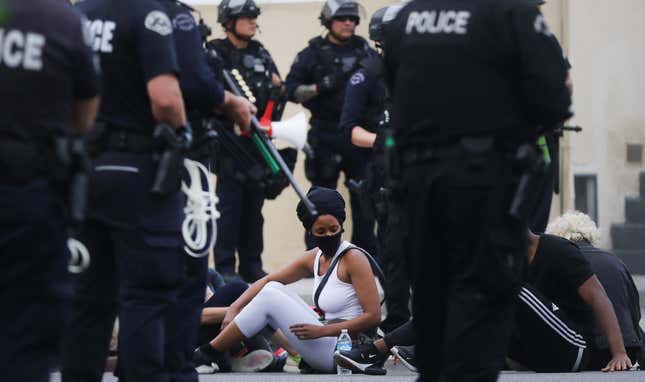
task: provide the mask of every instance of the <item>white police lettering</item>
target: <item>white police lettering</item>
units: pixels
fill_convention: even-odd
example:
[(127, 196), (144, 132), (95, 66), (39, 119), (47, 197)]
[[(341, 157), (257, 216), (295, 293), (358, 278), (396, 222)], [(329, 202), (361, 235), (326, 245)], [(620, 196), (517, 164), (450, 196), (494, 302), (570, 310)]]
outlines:
[(365, 81), (365, 77), (363, 73), (361, 72), (357, 72), (351, 77), (350, 82), (353, 85), (357, 85)]
[(96, 20), (88, 21), (89, 25), (89, 32), (93, 42), (91, 46), (95, 52), (108, 53), (113, 53), (113, 48), (112, 41), (114, 37), (114, 32), (116, 28), (116, 23), (112, 21)]
[(10, 68), (16, 68), (20, 67), (26, 70), (35, 71), (39, 71), (43, 68), (42, 53), (46, 41), (43, 35), (29, 32), (25, 34), (24, 32), (16, 30), (5, 30), (0, 27), (0, 64)]
[(546, 35), (547, 37), (551, 37), (552, 33), (549, 28), (543, 15), (539, 14), (536, 18), (534, 22), (534, 27), (536, 32), (540, 34)]
[(171, 35), (173, 29), (172, 24), (170, 20), (166, 14), (160, 11), (155, 10), (150, 12), (146, 17), (144, 23), (146, 28), (163, 36)]
[(468, 32), (468, 24), (471, 13), (468, 11), (442, 10), (438, 12), (434, 10), (430, 11), (416, 12), (411, 12), (407, 20), (406, 33), (410, 34), (414, 32), (421, 34), (429, 33), (430, 34), (456, 34), (463, 35)]

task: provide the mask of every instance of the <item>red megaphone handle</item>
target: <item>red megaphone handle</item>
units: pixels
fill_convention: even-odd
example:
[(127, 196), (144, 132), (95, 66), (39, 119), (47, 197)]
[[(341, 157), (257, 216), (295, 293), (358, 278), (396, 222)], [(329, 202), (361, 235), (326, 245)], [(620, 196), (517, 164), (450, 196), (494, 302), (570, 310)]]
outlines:
[(267, 133), (270, 138), (273, 134), (272, 129), (272, 115), (275, 104), (275, 100), (269, 100), (267, 103), (264, 114), (261, 118), (259, 122), (260, 122), (260, 125), (268, 127), (268, 129)]

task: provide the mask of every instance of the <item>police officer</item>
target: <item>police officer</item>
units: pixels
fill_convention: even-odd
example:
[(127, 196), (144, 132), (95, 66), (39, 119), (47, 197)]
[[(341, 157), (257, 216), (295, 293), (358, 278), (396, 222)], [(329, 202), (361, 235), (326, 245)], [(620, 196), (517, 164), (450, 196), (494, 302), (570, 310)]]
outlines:
[(89, 130), (98, 109), (98, 77), (93, 61), (93, 53), (86, 43), (81, 15), (68, 4), (43, 0), (28, 1), (7, 0), (0, 3), (0, 169), (0, 291), (0, 366), (0, 381), (48, 381), (51, 364), (57, 357), (65, 319), (65, 309), (70, 296), (66, 223), (63, 210), (64, 198), (50, 177), (51, 173), (60, 172), (62, 167), (55, 153), (55, 139), (68, 130), (75, 134), (82, 134)]
[[(92, 257), (91, 265), (78, 281), (72, 321), (64, 342), (63, 381), (101, 381), (109, 340), (118, 305), (119, 321), (119, 359), (120, 377), (128, 381), (169, 381), (194, 380), (194, 373), (185, 374), (191, 365), (171, 357), (177, 343), (172, 340), (183, 326), (174, 315), (178, 307), (178, 300), (186, 279), (188, 257), (182, 250), (181, 226), (184, 200), (179, 191), (179, 174), (170, 171), (181, 159), (180, 150), (187, 148), (190, 141), (180, 86), (177, 77), (179, 69), (173, 37), (173, 25), (160, 3), (150, 0), (132, 2), (125, 0), (86, 0), (78, 5), (88, 17), (93, 47), (100, 55), (104, 96), (98, 120), (103, 133), (93, 139), (95, 156), (90, 173), (91, 192), (89, 204), (89, 220), (81, 236)], [(239, 124), (248, 126), (251, 113), (248, 109), (238, 119)], [(221, 93), (213, 98), (225, 99)]]
[[(535, 202), (535, 207), (532, 215), (529, 221), (529, 227), (531, 231), (540, 233), (544, 232), (548, 224), (554, 192), (559, 194), (559, 140), (563, 133), (564, 124), (560, 123), (553, 131), (547, 131), (544, 135), (546, 144), (551, 160), (548, 166), (541, 189)], [(565, 57), (561, 45), (554, 34), (551, 39), (554, 46), (562, 55), (566, 65), (569, 70), (571, 69), (570, 61)], [(568, 73), (566, 84), (570, 91), (572, 91), (572, 84), (570, 75)], [(535, 2), (539, 5), (543, 5), (545, 1), (539, 0)]]
[[(376, 217), (378, 224), (379, 257), (386, 276), (385, 299), (387, 310), (387, 317), (380, 326), (384, 332), (389, 332), (410, 320), (409, 297), (410, 280), (404, 246), (405, 234), (400, 217), (402, 211), (398, 208), (391, 208), (392, 184), (386, 184), (387, 171), (385, 146), (384, 141), (391, 132), (390, 117), (390, 101), (385, 79), (385, 69), (382, 57), (376, 55), (367, 57), (361, 60), (359, 69), (352, 76), (348, 82), (339, 126), (355, 146), (369, 148), (373, 150), (367, 169), (366, 180), (361, 183), (361, 201), (365, 207), (362, 212), (372, 214), (371, 218)], [(394, 5), (377, 10), (370, 19), (369, 36), (376, 44), (377, 48), (383, 48), (386, 29), (402, 6)], [(388, 226), (388, 214), (395, 222)]]
[[(300, 103), (311, 112), (311, 128), (308, 135), (308, 142), (315, 156), (306, 158), (305, 167), (306, 175), (313, 185), (336, 189), (340, 170), (345, 173), (347, 179), (359, 181), (365, 178), (365, 164), (370, 154), (370, 150), (351, 146), (339, 127), (339, 119), (341, 114), (347, 81), (358, 68), (361, 60), (377, 53), (368, 46), (367, 40), (355, 35), (355, 29), (360, 20), (359, 5), (355, 0), (329, 0), (324, 4), (319, 19), (328, 31), (326, 36), (311, 39), (307, 47), (299, 52), (293, 63), (286, 80), (287, 94), (290, 101)], [(350, 192), (353, 225), (352, 242), (372, 253), (376, 253), (374, 231), (374, 219), (364, 219), (358, 192)], [(312, 247), (312, 243), (306, 239), (308, 249)]]
[[(208, 130), (204, 120), (214, 113), (221, 113), (223, 109), (229, 110), (236, 107), (247, 108), (251, 107), (248, 101), (223, 90), (222, 86), (209, 66), (203, 46), (203, 24), (198, 24), (192, 14), (193, 8), (186, 4), (175, 0), (158, 0), (172, 21), (174, 42), (181, 74), (179, 82), (187, 114), (195, 132), (195, 141), (190, 155), (208, 164), (209, 158), (218, 153), (212, 153), (213, 147), (207, 139)], [(179, 324), (177, 331), (167, 338), (168, 346), (172, 351), (166, 355), (167, 362), (179, 365), (187, 365), (192, 358), (193, 352), (198, 345), (197, 341), (208, 269), (208, 256), (195, 258), (186, 256), (186, 277), (176, 307), (170, 317)], [(177, 380), (188, 381), (197, 381), (197, 374), (193, 368), (187, 367), (180, 372), (184, 373)]]
[[(235, 251), (239, 257), (238, 271), (241, 278), (248, 282), (254, 282), (267, 274), (262, 268), (263, 234), (263, 223), (262, 208), (266, 194), (265, 181), (268, 170), (258, 150), (248, 136), (234, 136), (233, 131), (233, 124), (227, 123), (222, 134), (229, 138), (223, 141), (223, 146), (218, 158), (216, 192), (220, 202), (218, 207), (221, 215), (218, 221), (218, 238), (214, 252), (217, 269), (226, 278), (237, 278), (235, 266)], [(253, 0), (223, 0), (218, 7), (218, 21), (226, 31), (226, 38), (210, 40), (206, 45), (212, 60), (214, 70), (219, 73), (222, 69), (239, 71), (248, 87), (245, 91), (256, 106), (261, 120), (275, 121), (280, 120), (284, 106), (284, 88), (277, 68), (271, 56), (261, 43), (253, 39), (257, 31), (257, 18), (262, 12)], [(242, 151), (242, 157), (233, 154)]]
[(413, 312), (421, 379), (425, 381), (495, 381), (502, 365), (509, 339), (514, 308), (512, 302), (519, 288), (525, 266), (527, 236), (525, 196), (518, 184), (526, 185), (541, 163), (535, 149), (538, 126), (552, 126), (570, 116), (571, 95), (565, 85), (566, 69), (561, 56), (553, 46), (549, 30), (534, 1), (490, 0), (483, 6), (478, 0), (430, 2), (415, 0), (402, 9), (386, 39), (386, 63), (389, 79), (393, 84), (393, 120), (396, 140), (403, 167), (403, 184), (411, 234), (411, 250), (415, 263)]

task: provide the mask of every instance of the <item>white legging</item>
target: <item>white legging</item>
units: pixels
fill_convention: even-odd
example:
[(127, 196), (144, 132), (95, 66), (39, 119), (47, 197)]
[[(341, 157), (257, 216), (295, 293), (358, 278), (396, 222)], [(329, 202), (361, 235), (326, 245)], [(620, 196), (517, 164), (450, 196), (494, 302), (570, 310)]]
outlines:
[(276, 330), (280, 329), (287, 338), (289, 342), (299, 353), (308, 364), (316, 370), (332, 372), (334, 368), (333, 354), (337, 339), (333, 337), (325, 337), (309, 340), (298, 339), (289, 329), (291, 325), (302, 323), (323, 326), (316, 313), (297, 295), (278, 282), (268, 282), (258, 294), (236, 317), (234, 321), (242, 333), (248, 338), (255, 335), (268, 325)]

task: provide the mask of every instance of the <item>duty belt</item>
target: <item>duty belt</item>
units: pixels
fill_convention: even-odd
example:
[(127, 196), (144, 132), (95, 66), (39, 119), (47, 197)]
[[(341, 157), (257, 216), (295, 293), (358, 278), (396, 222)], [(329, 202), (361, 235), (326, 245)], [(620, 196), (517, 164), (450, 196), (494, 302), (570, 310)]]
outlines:
[(449, 146), (441, 147), (443, 146), (427, 147), (412, 147), (405, 150), (402, 154), (402, 161), (403, 165), (407, 166), (439, 159), (454, 158), (463, 155), (463, 149), (458, 142)]
[(402, 154), (402, 163), (404, 166), (416, 164), (435, 160), (463, 158), (463, 157), (477, 152), (482, 153), (494, 151), (495, 145), (495, 140), (491, 137), (465, 137), (458, 140), (439, 145), (419, 146), (414, 146), (406, 148)]
[(110, 131), (106, 133), (107, 137), (106, 142), (106, 150), (111, 151), (139, 153), (151, 152), (155, 150), (156, 146), (155, 141), (152, 136), (148, 136), (140, 134), (124, 131)]

